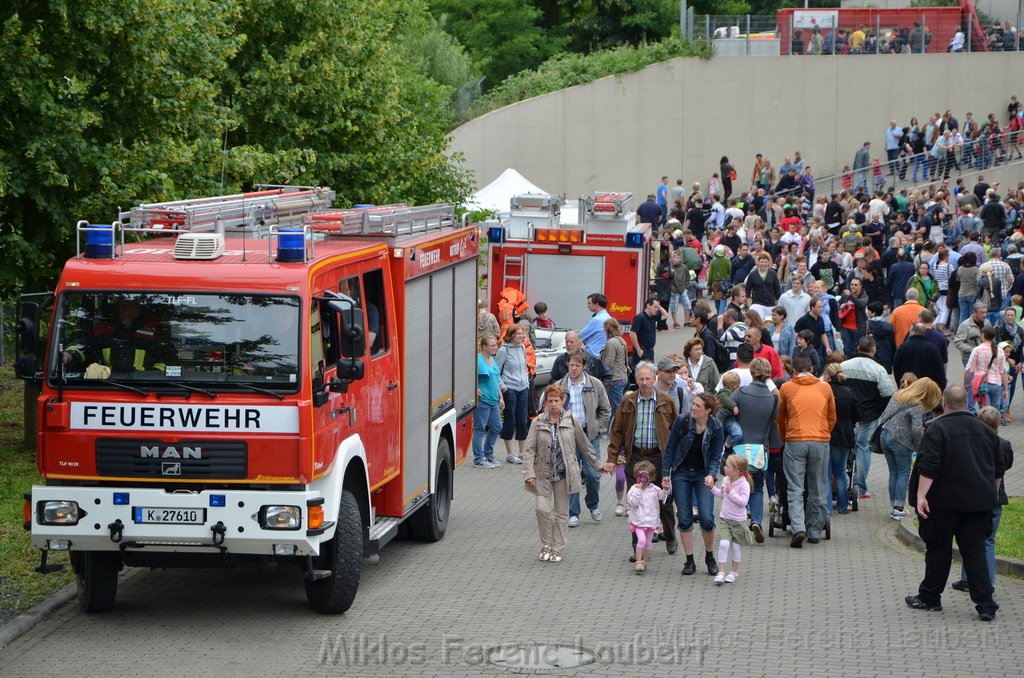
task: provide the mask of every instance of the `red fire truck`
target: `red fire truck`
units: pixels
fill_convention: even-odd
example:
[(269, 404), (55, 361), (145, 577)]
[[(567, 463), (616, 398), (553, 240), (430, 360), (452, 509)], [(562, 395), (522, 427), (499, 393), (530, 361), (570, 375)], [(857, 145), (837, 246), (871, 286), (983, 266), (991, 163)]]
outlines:
[[(125, 566), (212, 566), (289, 561), (304, 569), (308, 602), (315, 611), (341, 614), (353, 603), (364, 559), (377, 560), (378, 549), (403, 529), (415, 540), (436, 541), (444, 537), (450, 509), (453, 469), (470, 447), (476, 393), (475, 354), (478, 229), (459, 225), (449, 205), (329, 211), (333, 193), (327, 188), (275, 187), (244, 194), (144, 205), (123, 213), (113, 225), (77, 224), (79, 254), (67, 262), (54, 292), (43, 304), (24, 302), (19, 327), (18, 374), (39, 385), (37, 433), (38, 468), (45, 482), (26, 493), (25, 522), (44, 560), (48, 551), (69, 550), (83, 610), (107, 611), (115, 602), (118, 572)], [(41, 365), (36, 357), (41, 310), (53, 312)]]
[(608, 313), (627, 326), (643, 306), (649, 283), (651, 225), (636, 223), (632, 193), (603, 193), (580, 198), (577, 225), (561, 225), (561, 204), (557, 196), (530, 194), (515, 196), (511, 202), (510, 219), (506, 224), (489, 227), (488, 281), (491, 304), (495, 307), (502, 290), (509, 286), (521, 290), (531, 304), (543, 299), (559, 326), (580, 329), (591, 317), (586, 305), (587, 295), (600, 291), (608, 297)]

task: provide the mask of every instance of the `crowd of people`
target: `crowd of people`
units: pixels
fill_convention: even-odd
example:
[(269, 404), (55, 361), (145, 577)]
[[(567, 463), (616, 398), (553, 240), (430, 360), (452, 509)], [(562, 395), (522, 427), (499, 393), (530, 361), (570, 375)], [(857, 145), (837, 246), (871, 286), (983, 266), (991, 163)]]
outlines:
[[(893, 54), (922, 53), (938, 50), (932, 49), (932, 33), (928, 25), (915, 20), (911, 26), (888, 28), (878, 31), (861, 23), (854, 29), (840, 28), (824, 31), (816, 26), (807, 31), (800, 29), (793, 30), (789, 54), (794, 55), (822, 55)], [(979, 42), (984, 42), (985, 49), (992, 52), (1013, 51), (1020, 49), (1017, 30), (1009, 20), (1003, 22), (995, 21), (979, 36), (971, 36), (970, 45), (963, 26), (957, 25), (949, 42), (944, 48), (946, 52), (959, 53), (969, 50), (977, 51)]]
[[(582, 495), (593, 521), (601, 521), (600, 474), (615, 477), (616, 515), (628, 517), (636, 573), (648, 571), (653, 543), (662, 542), (671, 555), (684, 546), (683, 576), (695, 574), (702, 544), (705, 566), (717, 584), (737, 582), (743, 546), (764, 542), (765, 514), (784, 515), (793, 549), (820, 543), (828, 522), (887, 492), (890, 519), (901, 522), (914, 508), (927, 549), (925, 580), (906, 604), (917, 609), (938, 609), (953, 536), (959, 541), (966, 571), (953, 588), (968, 589), (982, 620), (995, 617), (993, 542), (1005, 496), (1001, 477), (1012, 462), (1012, 448), (996, 432), (1009, 422), (1024, 344), (1024, 213), (1024, 183), (1004, 193), (979, 176), (973, 186), (938, 179), (928, 187), (867, 193), (861, 185), (824, 197), (802, 189), (781, 195), (769, 160), (757, 156), (749, 189), (731, 197), (736, 170), (725, 157), (708, 193), (669, 188), (666, 176), (637, 217), (654, 225), (651, 295), (624, 333), (601, 292), (587, 296), (590, 322), (566, 335), (566, 353), (555, 362), (541, 412), (530, 422), (521, 403), (530, 400), (529, 317), (525, 298), (500, 311), (497, 319), (481, 305), (480, 395), (474, 432), (474, 465), (494, 469), (496, 435), (506, 440), (506, 463), (521, 464), (527, 488), (535, 495), (542, 562), (562, 562), (569, 528), (579, 525)], [(693, 332), (682, 353), (655, 357), (657, 338), (686, 327)], [(868, 476), (874, 453), (888, 466), (888, 488), (869, 488)], [(964, 381), (947, 382), (950, 351), (963, 362)], [(790, 178), (808, 174), (798, 153), (781, 167)], [(969, 454), (950, 463), (950, 449), (962, 443)], [(539, 323), (552, 323), (542, 302), (534, 307)]]

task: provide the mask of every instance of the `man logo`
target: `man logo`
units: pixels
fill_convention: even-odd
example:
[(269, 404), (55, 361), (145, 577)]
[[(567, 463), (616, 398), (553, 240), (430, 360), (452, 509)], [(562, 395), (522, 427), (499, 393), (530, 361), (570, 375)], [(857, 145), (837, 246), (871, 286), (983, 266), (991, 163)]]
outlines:
[(162, 462), (162, 474), (165, 476), (181, 476), (181, 462)]

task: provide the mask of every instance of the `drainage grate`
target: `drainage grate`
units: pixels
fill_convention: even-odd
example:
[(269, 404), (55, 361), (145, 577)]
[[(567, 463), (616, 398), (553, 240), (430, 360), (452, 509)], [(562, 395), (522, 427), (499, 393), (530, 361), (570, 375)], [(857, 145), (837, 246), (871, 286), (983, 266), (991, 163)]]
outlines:
[(505, 670), (511, 673), (530, 674), (546, 673), (576, 668), (597, 662), (598, 656), (596, 652), (575, 645), (542, 643), (526, 643), (522, 644), (505, 645), (486, 651), (486, 660), (489, 665)]

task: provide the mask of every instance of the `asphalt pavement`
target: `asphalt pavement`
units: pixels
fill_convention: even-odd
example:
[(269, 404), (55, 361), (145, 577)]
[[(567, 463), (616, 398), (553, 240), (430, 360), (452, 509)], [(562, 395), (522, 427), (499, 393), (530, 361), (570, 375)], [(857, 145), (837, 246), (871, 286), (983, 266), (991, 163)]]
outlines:
[[(299, 570), (132, 570), (122, 576), (117, 606), (108, 614), (84, 615), (72, 603), (62, 606), (0, 652), (1, 676), (351, 676), (355, 675), (436, 676), (531, 673), (555, 663), (557, 675), (623, 676), (638, 673), (673, 676), (712, 672), (738, 676), (781, 676), (1024, 675), (1024, 661), (1018, 651), (1024, 608), (1024, 581), (1007, 577), (997, 579), (998, 618), (992, 623), (979, 622), (967, 594), (946, 589), (943, 612), (918, 612), (905, 607), (903, 596), (915, 592), (923, 571), (923, 555), (897, 541), (886, 498), (887, 472), (883, 458), (876, 457), (868, 479), (875, 498), (862, 501), (860, 512), (832, 518), (832, 540), (791, 550), (788, 537), (766, 538), (766, 543), (745, 548), (738, 583), (715, 587), (698, 557), (698, 574), (682, 577), (683, 552), (669, 556), (658, 543), (646, 575), (633, 574), (626, 518), (615, 518), (612, 480), (602, 480), (603, 521), (595, 523), (585, 510), (579, 527), (571, 529), (563, 563), (541, 563), (532, 496), (523, 490), (520, 466), (480, 469), (464, 464), (456, 470), (456, 491), (447, 536), (436, 545), (394, 541), (383, 550), (380, 564), (366, 566), (355, 605), (343, 616), (320, 616), (307, 609)], [(680, 351), (689, 330), (659, 335), (657, 355)], [(1017, 399), (1018, 420), (1001, 431), (1020, 449), (1024, 448), (1024, 410)], [(1018, 466), (1006, 478), (1010, 494), (1022, 493), (1024, 473)], [(950, 366), (950, 379), (960, 376), (958, 364)]]

